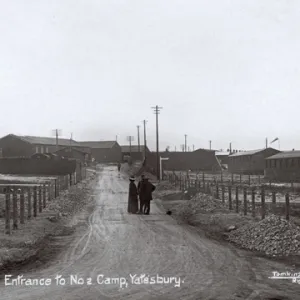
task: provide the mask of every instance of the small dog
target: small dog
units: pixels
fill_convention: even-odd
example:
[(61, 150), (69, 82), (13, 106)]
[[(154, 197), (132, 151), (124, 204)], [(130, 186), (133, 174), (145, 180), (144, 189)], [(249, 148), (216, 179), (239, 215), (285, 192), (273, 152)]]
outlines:
[(172, 213), (173, 212), (169, 210), (165, 213), (168, 215), (171, 215)]

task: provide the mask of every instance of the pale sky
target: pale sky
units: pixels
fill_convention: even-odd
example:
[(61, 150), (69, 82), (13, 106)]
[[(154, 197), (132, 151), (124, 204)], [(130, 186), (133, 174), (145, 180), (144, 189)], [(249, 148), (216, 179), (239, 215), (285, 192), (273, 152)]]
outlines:
[[(300, 149), (300, 0), (205, 0), (149, 0), (123, 1), (105, 0), (56, 0), (46, 1), (38, 0), (8, 1), (0, 0), (0, 84), (1, 116), (0, 137), (10, 133), (25, 135), (51, 136), (51, 129), (60, 128), (64, 137), (69, 137), (71, 131), (75, 140), (114, 140), (117, 134), (119, 144), (127, 144), (126, 136), (133, 135), (137, 141), (137, 125), (140, 125), (141, 141), (143, 140), (143, 119), (147, 119), (147, 137), (149, 148), (155, 150), (155, 116), (150, 107), (157, 105), (164, 107), (159, 115), (160, 135), (160, 151), (170, 146), (172, 150), (184, 143), (184, 134), (188, 135), (188, 145), (198, 148), (208, 148), (210, 139), (214, 149), (227, 149), (230, 141), (234, 149), (251, 150), (265, 147), (265, 137), (271, 140), (279, 136), (281, 150)], [(278, 149), (277, 141), (273, 146)]]

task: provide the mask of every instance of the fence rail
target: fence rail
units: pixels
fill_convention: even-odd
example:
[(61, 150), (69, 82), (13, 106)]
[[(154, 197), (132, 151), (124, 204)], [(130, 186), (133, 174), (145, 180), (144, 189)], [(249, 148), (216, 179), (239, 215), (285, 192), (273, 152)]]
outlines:
[(285, 190), (291, 192), (296, 192), (300, 193), (300, 183), (291, 181), (289, 182), (285, 182), (267, 179), (262, 175), (253, 175), (233, 174), (226, 172), (228, 171), (222, 172), (194, 172), (184, 171), (186, 172), (180, 171), (164, 171), (165, 175), (169, 177), (169, 174), (176, 174), (177, 177), (190, 179), (193, 180), (202, 180), (214, 182), (218, 182), (220, 184), (225, 184), (234, 186), (238, 185), (239, 186), (251, 186), (259, 187), (263, 186), (270, 189), (279, 190)]
[(74, 185), (86, 178), (86, 170), (84, 167), (78, 175), (76, 173), (63, 176), (59, 176), (54, 179), (48, 180), (44, 180), (34, 183), (9, 183), (9, 182), (0, 184), (0, 188), (5, 197), (3, 210), (5, 213), (5, 233), (9, 235), (12, 234), (12, 230), (19, 230), (19, 224), (25, 224), (25, 220), (29, 221), (33, 218), (36, 218), (46, 207), (48, 202), (59, 196), (62, 191), (69, 189), (69, 187)]
[[(296, 201), (295, 196), (290, 192), (281, 193), (276, 190), (261, 186), (233, 185), (230, 183), (206, 180), (205, 177), (193, 179), (189, 178), (186, 176), (178, 176), (175, 172), (167, 174), (168, 181), (176, 187), (183, 191), (188, 190), (194, 190), (194, 192), (200, 192), (211, 195), (217, 199), (228, 205), (229, 210), (233, 210), (237, 213), (241, 212), (245, 215), (251, 214), (254, 217), (260, 215), (263, 220), (267, 214), (271, 213), (280, 215), (284, 214), (285, 218), (289, 220), (291, 216), (300, 217), (300, 198)], [(292, 197), (294, 201), (291, 202)]]

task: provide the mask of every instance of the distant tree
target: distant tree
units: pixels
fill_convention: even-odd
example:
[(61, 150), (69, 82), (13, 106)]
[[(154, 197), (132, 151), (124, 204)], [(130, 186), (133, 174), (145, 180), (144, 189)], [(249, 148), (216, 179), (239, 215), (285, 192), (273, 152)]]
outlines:
[(227, 149), (227, 152), (230, 152), (230, 149)]
[(168, 152), (169, 152), (170, 146), (167, 146), (165, 151)]

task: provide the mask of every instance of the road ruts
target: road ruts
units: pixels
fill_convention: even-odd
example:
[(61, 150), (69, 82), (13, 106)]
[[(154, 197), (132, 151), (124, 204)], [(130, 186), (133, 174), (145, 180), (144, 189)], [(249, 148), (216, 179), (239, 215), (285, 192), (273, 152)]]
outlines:
[[(175, 220), (168, 216), (152, 200), (151, 215), (127, 215), (127, 192), (129, 184), (127, 177), (123, 175), (119, 176), (115, 167), (103, 167), (99, 174), (99, 180), (91, 200), (96, 202), (94, 209), (85, 220), (77, 218), (86, 223), (85, 230), (81, 229), (74, 233), (74, 238), (62, 254), (57, 257), (50, 266), (37, 272), (23, 273), (26, 278), (54, 278), (58, 273), (67, 279), (71, 274), (85, 278), (92, 277), (94, 284), (56, 286), (55, 283), (47, 287), (5, 286), (1, 281), (0, 294), (0, 300), (34, 300), (39, 299), (64, 300), (83, 299), (87, 300), (126, 299), (130, 300), (179, 299), (211, 299), (234, 299), (234, 294), (240, 295), (240, 299), (261, 299), (259, 295), (264, 292), (273, 295), (284, 294), (292, 299), (297, 299), (300, 286), (287, 281), (272, 281), (267, 278), (275, 270), (285, 270), (285, 266), (262, 259), (249, 258), (244, 252), (227, 247), (209, 239), (201, 237), (190, 227), (177, 224)], [(148, 285), (144, 284), (139, 285), (130, 283), (130, 274), (146, 274), (152, 276), (179, 277), (184, 281), (178, 288), (172, 284), (166, 285), (158, 284)], [(122, 289), (117, 284), (105, 285), (97, 284), (96, 279), (99, 274), (103, 274), (107, 277), (127, 277), (129, 285)]]

